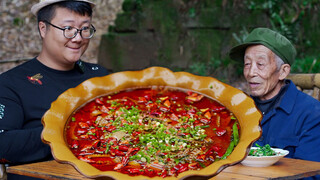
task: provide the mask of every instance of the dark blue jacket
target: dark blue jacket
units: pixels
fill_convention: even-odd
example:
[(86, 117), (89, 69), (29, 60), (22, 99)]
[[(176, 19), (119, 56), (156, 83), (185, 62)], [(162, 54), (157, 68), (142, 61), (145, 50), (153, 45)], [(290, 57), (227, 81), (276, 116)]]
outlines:
[(320, 102), (312, 97), (298, 90), (291, 80), (290, 84), (279, 105), (266, 114), (263, 118), (261, 122), (263, 132), (261, 138), (256, 142), (260, 145), (268, 144), (272, 147), (276, 147), (289, 150), (290, 154), (286, 157), (315, 161), (320, 161)]

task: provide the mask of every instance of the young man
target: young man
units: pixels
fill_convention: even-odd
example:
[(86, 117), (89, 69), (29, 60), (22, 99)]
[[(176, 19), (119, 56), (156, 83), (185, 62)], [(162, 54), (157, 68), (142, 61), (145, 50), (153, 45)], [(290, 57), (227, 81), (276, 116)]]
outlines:
[(296, 51), (294, 47), (287, 38), (276, 32), (266, 28), (256, 28), (249, 34), (244, 43), (237, 46), (231, 49), (230, 54), (231, 59), (237, 60), (244, 63), (244, 76), (248, 84), (250, 93), (258, 108), (263, 113), (263, 118), (261, 122), (262, 128), (262, 137), (256, 142), (261, 145), (269, 144), (270, 146), (289, 150), (290, 154), (286, 157), (315, 161), (320, 161), (320, 106), (320, 102), (308, 95), (298, 90), (292, 81), (285, 79), (290, 72), (291, 66), (295, 59)]
[(0, 75), (0, 163), (5, 163), (11, 165), (27, 163), (52, 159), (50, 148), (41, 141), (41, 134), (43, 127), (41, 121), (42, 116), (50, 107), (51, 103), (64, 91), (75, 86), (92, 77), (108, 75), (108, 71), (100, 66), (81, 61), (80, 58), (86, 50), (95, 32), (95, 28), (92, 24), (92, 9), (95, 5), (87, 0), (68, 1), (64, 0), (42, 0), (33, 6), (31, 10), (33, 14), (37, 16), (39, 33), (42, 39), (42, 49), (39, 55), (25, 63), (10, 70)]

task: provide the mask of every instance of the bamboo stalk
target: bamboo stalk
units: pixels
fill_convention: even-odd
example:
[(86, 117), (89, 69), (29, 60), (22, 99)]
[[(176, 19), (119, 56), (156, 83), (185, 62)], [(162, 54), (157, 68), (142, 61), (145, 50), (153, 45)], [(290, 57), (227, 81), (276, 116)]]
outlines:
[(316, 87), (320, 88), (320, 73), (316, 73), (318, 74), (290, 74), (287, 78), (293, 81), (295, 84), (303, 89), (314, 89), (312, 88), (316, 86)]
[(320, 100), (320, 73), (315, 73), (317, 74), (291, 74), (286, 78), (292, 80), (299, 90), (313, 90), (312, 95), (312, 96), (318, 100)]

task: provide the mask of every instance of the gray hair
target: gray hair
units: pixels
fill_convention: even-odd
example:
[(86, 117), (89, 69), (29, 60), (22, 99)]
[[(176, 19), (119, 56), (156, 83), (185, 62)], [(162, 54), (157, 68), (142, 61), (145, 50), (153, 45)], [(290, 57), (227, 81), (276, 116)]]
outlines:
[(281, 70), (280, 69), (283, 64), (285, 64), (283, 60), (276, 54), (274, 53), (277, 66), (277, 70)]

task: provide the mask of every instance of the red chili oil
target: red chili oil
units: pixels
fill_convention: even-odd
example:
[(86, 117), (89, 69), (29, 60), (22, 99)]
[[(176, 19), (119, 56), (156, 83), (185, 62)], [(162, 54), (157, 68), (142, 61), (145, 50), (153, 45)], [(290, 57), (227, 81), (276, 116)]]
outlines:
[[(145, 162), (137, 161), (141, 164), (133, 167), (127, 162), (123, 163), (124, 166), (116, 171), (134, 176), (135, 175), (144, 175), (149, 177), (158, 176), (164, 177), (169, 176), (176, 176), (180, 173), (190, 169), (201, 169), (213, 163), (223, 156), (229, 146), (232, 139), (232, 127), (236, 120), (232, 113), (222, 105), (214, 100), (208, 97), (192, 91), (183, 91), (179, 89), (161, 88), (156, 89), (152, 88), (144, 88), (140, 89), (133, 89), (99, 97), (87, 103), (74, 112), (66, 124), (65, 135), (66, 141), (74, 155), (80, 159), (87, 162), (101, 171), (113, 171), (119, 162), (128, 157), (137, 153), (136, 151), (129, 155), (127, 150), (118, 150), (119, 146), (117, 143), (121, 140), (115, 140), (112, 138), (103, 138), (106, 134), (115, 132), (118, 127), (111, 124), (116, 120), (110, 119), (110, 114), (116, 111), (120, 112), (118, 106), (129, 109), (133, 107), (156, 119), (163, 119), (167, 121), (165, 125), (173, 127), (179, 123), (188, 126), (182, 122), (184, 117), (189, 117), (189, 121), (194, 120), (191, 127), (200, 126), (204, 128), (206, 137), (212, 139), (210, 145), (204, 146), (200, 150), (205, 152), (192, 163), (177, 163), (175, 167), (170, 169), (160, 169), (147, 167)], [(130, 147), (140, 143), (139, 132), (132, 131), (131, 145), (126, 145)], [(97, 125), (97, 116), (105, 117), (105, 125)], [(123, 119), (124, 123), (132, 124), (132, 122), (127, 122)], [(140, 122), (143, 126), (147, 122)], [(92, 112), (98, 112), (97, 114)]]

